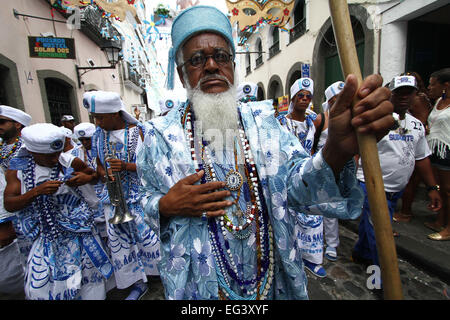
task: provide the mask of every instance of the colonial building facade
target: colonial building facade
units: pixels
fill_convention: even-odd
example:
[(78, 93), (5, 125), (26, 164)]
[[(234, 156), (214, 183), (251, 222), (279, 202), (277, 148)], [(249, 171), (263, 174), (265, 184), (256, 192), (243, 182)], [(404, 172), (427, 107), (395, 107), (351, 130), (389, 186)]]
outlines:
[[(72, 114), (78, 123), (92, 121), (82, 103), (83, 92), (93, 90), (106, 90), (120, 93), (128, 111), (132, 112), (133, 107), (139, 106), (144, 112), (143, 117), (147, 118), (152, 116), (152, 111), (148, 109), (149, 101), (148, 92), (151, 85), (151, 78), (147, 65), (156, 56), (142, 40), (142, 35), (133, 26), (145, 17), (145, 10), (139, 10), (135, 17), (128, 17), (124, 22), (114, 23), (113, 19), (104, 18), (98, 8), (90, 6), (68, 13), (53, 11), (49, 0), (7, 0), (2, 2), (2, 9), (0, 13), (0, 25), (2, 29), (0, 36), (0, 104), (6, 104), (23, 110), (33, 116), (33, 123), (48, 122), (60, 125), (59, 121), (62, 114)], [(76, 69), (90, 67), (106, 67), (111, 66), (103, 48), (108, 43), (114, 43), (121, 51), (121, 60), (110, 69)], [(130, 52), (123, 49), (131, 45), (140, 54), (134, 59), (129, 59)], [(64, 44), (60, 48), (50, 45), (59, 41)], [(62, 53), (71, 51), (67, 56)]]
[[(289, 94), (290, 87), (295, 80), (303, 76), (310, 76), (315, 82), (315, 93), (313, 101), (315, 111), (320, 111), (326, 87), (332, 83), (343, 79), (328, 6), (328, 0), (296, 0), (287, 32), (269, 24), (247, 37), (247, 48), (240, 47), (238, 51), (250, 53), (239, 55), (239, 81), (247, 81), (257, 83), (259, 88), (258, 99), (274, 99), (275, 105), (278, 97)], [(393, 76), (406, 71), (416, 71), (422, 74), (426, 81), (431, 72), (448, 65), (444, 58), (448, 51), (448, 41), (442, 41), (449, 32), (449, 14), (450, 6), (446, 0), (365, 1), (355, 1), (349, 0), (349, 7), (358, 56), (363, 76), (374, 73), (380, 73), (387, 83)]]

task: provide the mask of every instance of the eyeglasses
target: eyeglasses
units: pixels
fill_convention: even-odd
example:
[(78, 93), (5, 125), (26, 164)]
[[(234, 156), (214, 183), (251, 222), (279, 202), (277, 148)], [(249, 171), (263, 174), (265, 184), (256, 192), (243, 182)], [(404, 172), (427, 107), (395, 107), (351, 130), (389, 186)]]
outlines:
[(5, 119), (0, 119), (0, 125), (2, 125), (6, 123), (7, 122), (13, 122), (13, 120)]
[(206, 62), (209, 58), (213, 58), (216, 63), (222, 66), (224, 66), (228, 64), (233, 56), (226, 51), (221, 49), (216, 49), (213, 55), (206, 55), (202, 52), (198, 52), (194, 54), (191, 58), (185, 61), (181, 66), (182, 68), (186, 63), (190, 63), (192, 67), (197, 68), (204, 67), (204, 66)]
[(312, 95), (310, 94), (305, 94), (301, 92), (297, 94), (298, 99), (302, 99), (306, 96), (307, 99), (312, 99)]

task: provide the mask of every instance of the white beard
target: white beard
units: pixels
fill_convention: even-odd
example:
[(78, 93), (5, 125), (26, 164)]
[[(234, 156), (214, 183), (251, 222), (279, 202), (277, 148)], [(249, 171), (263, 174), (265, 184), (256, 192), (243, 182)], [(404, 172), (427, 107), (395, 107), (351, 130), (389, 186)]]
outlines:
[[(218, 151), (224, 147), (228, 150), (233, 150), (234, 142), (234, 137), (239, 137), (238, 126), (238, 115), (236, 97), (236, 88), (225, 77), (221, 78), (227, 80), (230, 86), (227, 91), (220, 93), (204, 93), (200, 88), (200, 83), (205, 77), (200, 80), (195, 88), (191, 88), (187, 80), (186, 84), (187, 88), (187, 96), (191, 104), (195, 117), (194, 130), (197, 132), (202, 132), (203, 139), (212, 143), (211, 147)], [(214, 77), (221, 77), (216, 75)]]

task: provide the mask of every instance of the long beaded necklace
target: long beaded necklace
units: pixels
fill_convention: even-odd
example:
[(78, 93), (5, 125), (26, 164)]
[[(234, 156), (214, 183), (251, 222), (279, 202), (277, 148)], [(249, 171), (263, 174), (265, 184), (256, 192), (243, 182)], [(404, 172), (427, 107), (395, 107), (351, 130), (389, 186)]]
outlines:
[[(59, 226), (56, 220), (55, 211), (56, 213), (53, 197), (46, 195), (39, 195), (32, 204), (34, 213), (39, 214), (40, 226), (41, 231), (44, 237), (50, 240), (56, 240), (58, 236), (62, 231), (57, 227)], [(26, 190), (28, 191), (34, 188), (36, 185), (35, 178), (36, 180), (35, 173), (36, 164), (30, 157), (28, 161), (27, 168), (24, 172), (25, 174), (25, 180)], [(57, 178), (61, 169), (59, 163), (53, 167), (48, 180), (57, 180)]]
[(6, 146), (3, 140), (0, 144), (1, 153), (0, 154), (0, 165), (7, 169), (9, 161), (8, 161), (10, 157), (14, 154), (15, 151), (19, 149), (22, 143), (22, 140), (18, 136), (15, 140), (13, 145), (9, 151), (8, 150), (7, 145)]
[[(246, 167), (246, 174), (247, 178), (251, 184), (252, 191), (251, 196), (252, 204), (246, 218), (246, 223), (243, 225), (234, 225), (228, 217), (219, 217), (219, 224), (213, 219), (209, 219), (208, 223), (211, 243), (216, 262), (216, 272), (218, 276), (219, 286), (221, 290), (219, 294), (222, 299), (264, 299), (269, 292), (273, 277), (274, 262), (273, 253), (273, 235), (267, 212), (263, 206), (259, 194), (261, 187), (258, 183), (258, 176), (248, 140), (246, 139), (244, 130), (241, 127), (241, 121), (239, 121), (241, 146), (244, 152)], [(257, 252), (256, 254), (257, 262), (257, 269), (256, 276), (249, 280), (245, 280), (240, 276), (232, 255), (229, 243), (227, 239), (227, 231), (241, 231), (248, 228), (254, 220), (258, 221), (255, 225), (256, 232), (255, 236)], [(194, 167), (197, 172), (205, 168), (205, 172), (209, 171), (209, 174), (205, 174), (202, 178), (202, 184), (211, 181), (217, 181), (216, 175), (212, 163), (212, 159), (208, 158), (207, 163), (197, 161), (196, 157), (192, 117), (188, 106), (182, 119), (186, 131), (186, 137), (189, 142), (191, 157), (194, 163)], [(232, 290), (227, 275), (237, 282), (241, 289), (245, 297), (239, 295)], [(206, 151), (204, 141), (199, 141), (199, 147), (202, 153), (202, 159), (204, 160), (203, 154), (210, 155)], [(222, 230), (223, 244), (221, 243), (219, 235), (219, 228)], [(235, 156), (236, 164), (237, 160)]]
[[(60, 211), (56, 207), (55, 201), (57, 201), (53, 195), (40, 195), (32, 202), (33, 211), (39, 216), (40, 226), (40, 230), (44, 238), (51, 240), (57, 240), (58, 236), (63, 234), (67, 234), (70, 232), (60, 227), (58, 222), (56, 213)], [(32, 157), (28, 157), (27, 168), (23, 171), (26, 190), (28, 191), (32, 189), (36, 186), (36, 164)], [(60, 177), (58, 176), (63, 169), (59, 162), (52, 169), (48, 179), (37, 184), (39, 185), (46, 181), (53, 180), (61, 181), (63, 183), (72, 178), (71, 174), (73, 171), (72, 167), (67, 169), (64, 176)], [(78, 198), (83, 199), (83, 196), (78, 187), (72, 187), (72, 189), (76, 194)], [(93, 223), (94, 216), (91, 214), (88, 221), (89, 225)]]
[(85, 160), (86, 161), (88, 166), (95, 170), (96, 170), (97, 167), (96, 162), (96, 158), (92, 156), (91, 152), (93, 151), (89, 152), (91, 150), (88, 150), (84, 147), (81, 148), (84, 150)]

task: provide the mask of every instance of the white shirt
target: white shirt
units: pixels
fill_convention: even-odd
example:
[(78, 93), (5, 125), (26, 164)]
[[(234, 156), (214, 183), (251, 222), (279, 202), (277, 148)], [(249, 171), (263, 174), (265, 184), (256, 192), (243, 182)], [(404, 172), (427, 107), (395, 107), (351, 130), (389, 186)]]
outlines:
[[(405, 188), (414, 169), (415, 165), (415, 161), (421, 160), (429, 156), (431, 152), (428, 146), (425, 136), (425, 129), (421, 121), (406, 113), (404, 120), (399, 120), (400, 128), (391, 131), (377, 143), (384, 184), (385, 192), (399, 192)], [(360, 158), (358, 167), (357, 176), (358, 180), (365, 182)], [(402, 128), (407, 130), (406, 133), (401, 134)], [(398, 120), (398, 115), (394, 112), (394, 116)]]

